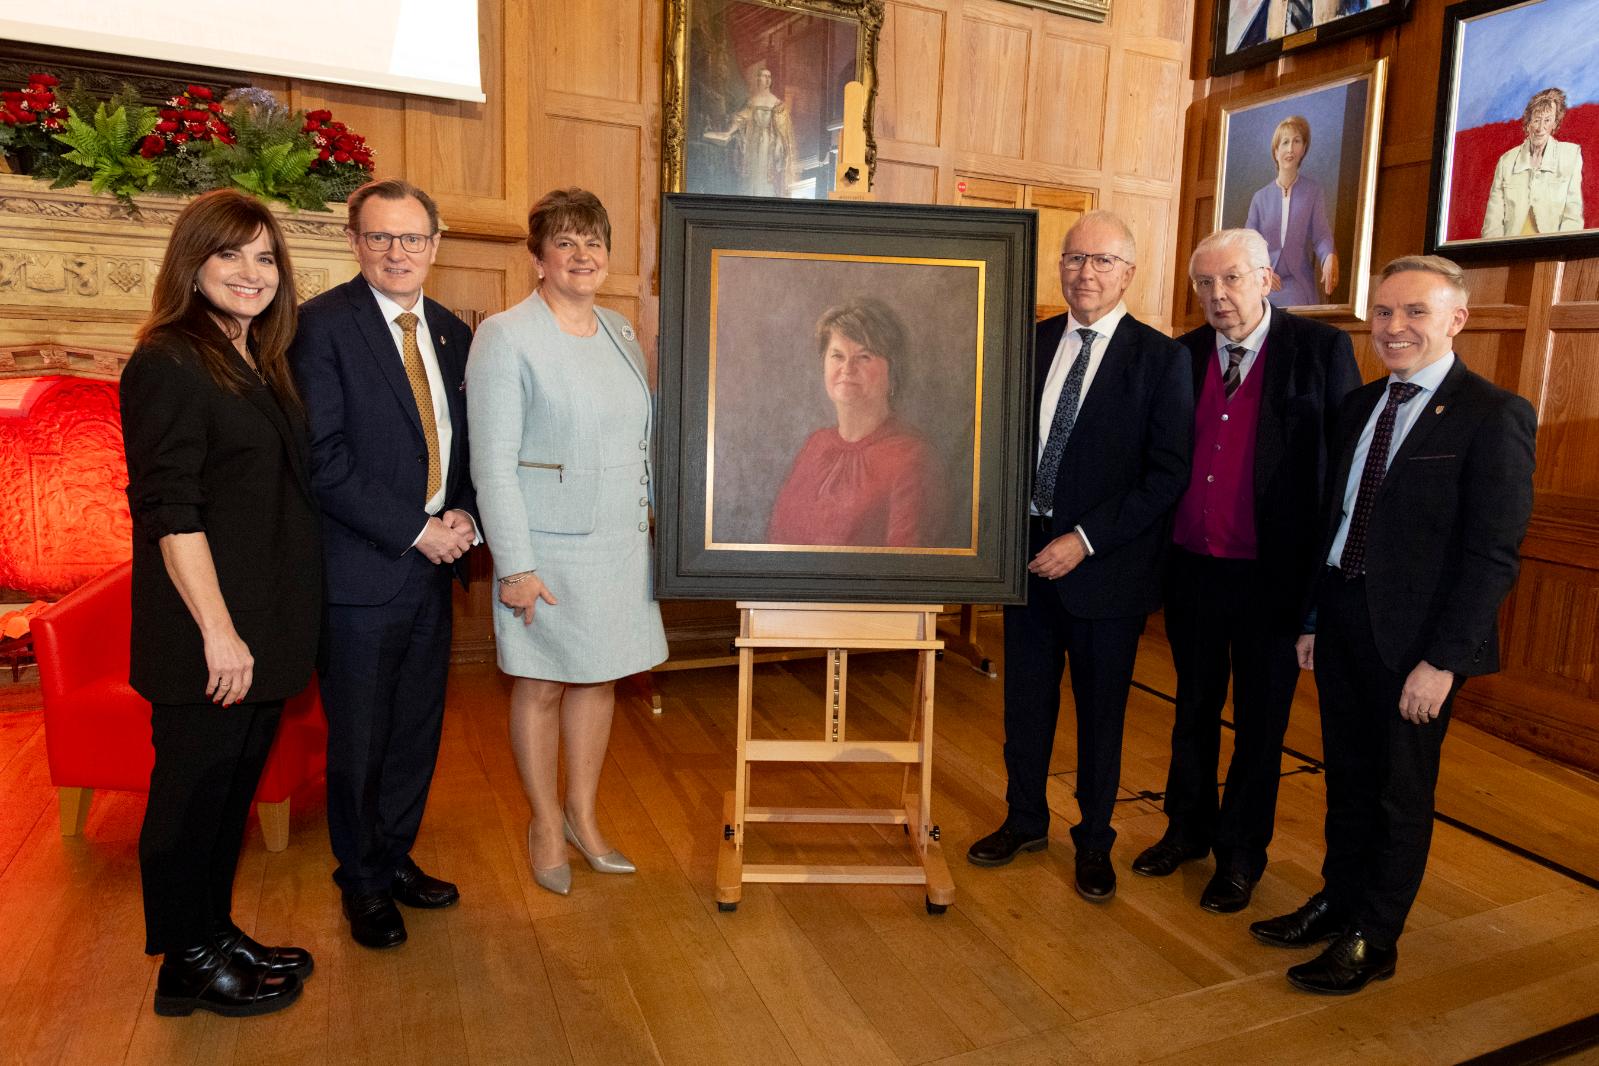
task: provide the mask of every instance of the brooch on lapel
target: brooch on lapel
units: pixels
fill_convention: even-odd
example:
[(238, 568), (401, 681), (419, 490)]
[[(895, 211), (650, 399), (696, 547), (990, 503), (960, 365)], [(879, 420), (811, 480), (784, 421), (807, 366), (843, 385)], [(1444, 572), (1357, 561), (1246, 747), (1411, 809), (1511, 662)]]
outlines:
[(1440, 404), (1434, 407), (1434, 411), (1435, 415), (1440, 415), (1444, 413), (1445, 409), (1445, 405)]
[(441, 335), (438, 339), (438, 343), (441, 347), (447, 345), (447, 339)]
[(631, 341), (636, 340), (636, 334), (629, 324), (624, 323), (621, 327), (621, 333), (624, 339)]

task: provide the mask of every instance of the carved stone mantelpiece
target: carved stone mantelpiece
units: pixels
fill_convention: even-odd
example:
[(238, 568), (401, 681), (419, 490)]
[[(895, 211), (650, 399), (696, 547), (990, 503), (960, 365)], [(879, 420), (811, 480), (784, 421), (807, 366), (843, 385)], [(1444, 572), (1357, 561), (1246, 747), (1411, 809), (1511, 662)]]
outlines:
[[(0, 174), (0, 349), (25, 347), (39, 350), (53, 343), (72, 349), (131, 351), (134, 333), (148, 312), (151, 292), (171, 227), (185, 200), (154, 196), (136, 198), (137, 212), (133, 214), (113, 197), (91, 193), (86, 184), (58, 190), (24, 176)], [(290, 246), (298, 295), (303, 300), (353, 276), (356, 268), (344, 237), (344, 206), (335, 204), (331, 212), (292, 212), (275, 208)]]

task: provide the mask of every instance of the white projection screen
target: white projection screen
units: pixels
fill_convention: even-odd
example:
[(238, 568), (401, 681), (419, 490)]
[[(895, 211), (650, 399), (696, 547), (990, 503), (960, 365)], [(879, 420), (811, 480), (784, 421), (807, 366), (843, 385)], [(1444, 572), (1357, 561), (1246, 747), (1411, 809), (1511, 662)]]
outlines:
[(477, 0), (279, 0), (257, 5), (230, 5), (180, 0), (52, 0), (27, 6), (27, 19), (13, 17), (23, 5), (3, 4), (11, 10), (0, 15), (0, 38), (46, 45), (380, 89), (473, 102), (483, 102), (479, 68)]

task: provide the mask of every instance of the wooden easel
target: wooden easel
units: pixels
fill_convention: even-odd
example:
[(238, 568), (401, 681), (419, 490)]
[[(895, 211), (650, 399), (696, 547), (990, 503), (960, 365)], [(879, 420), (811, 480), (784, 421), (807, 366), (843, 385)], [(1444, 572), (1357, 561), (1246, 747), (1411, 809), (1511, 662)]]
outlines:
[[(936, 635), (937, 605), (779, 603), (738, 602), (740, 613), (737, 748), (734, 789), (725, 796), (723, 838), (717, 864), (717, 900), (720, 911), (735, 911), (745, 883), (925, 884), (927, 912), (941, 914), (954, 899), (954, 885), (939, 844), (940, 828), (931, 820), (931, 796), (935, 658), (943, 643)], [(756, 822), (905, 826), (920, 864), (916, 865), (824, 865), (748, 864), (742, 861), (746, 824)], [(901, 789), (903, 807), (870, 809), (749, 806), (751, 764), (761, 762), (902, 764), (906, 767)], [(827, 673), (822, 740), (757, 739), (752, 736), (755, 651), (776, 648), (826, 649)], [(918, 656), (908, 741), (849, 740), (847, 734), (847, 669), (850, 650), (914, 650)]]

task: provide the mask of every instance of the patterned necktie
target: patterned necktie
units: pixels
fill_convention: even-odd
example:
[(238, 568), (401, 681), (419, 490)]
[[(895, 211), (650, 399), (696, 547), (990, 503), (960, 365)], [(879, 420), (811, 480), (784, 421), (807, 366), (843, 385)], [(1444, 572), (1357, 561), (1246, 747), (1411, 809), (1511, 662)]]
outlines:
[(1057, 477), (1060, 461), (1076, 420), (1080, 395), (1096, 333), (1090, 329), (1084, 328), (1077, 331), (1081, 339), (1081, 348), (1067, 375), (1053, 417), (1043, 453), (1040, 459), (1032, 498), (1034, 506), (1041, 515), (1052, 511)]
[(428, 469), (427, 486), (424, 504), (438, 492), (441, 484), (441, 465), (436, 416), (426, 372), (421, 359), (416, 333), (419, 317), (413, 313), (403, 312), (395, 320), (402, 330), (402, 354), (404, 367), (418, 411), (428, 455)]
[(1241, 382), (1241, 363), (1247, 350), (1244, 346), (1235, 344), (1228, 346), (1229, 360), (1223, 382), (1225, 395), (1230, 401)]
[(1386, 403), (1379, 416), (1361, 474), (1361, 478), (1340, 563), (1340, 569), (1347, 580), (1363, 575), (1367, 533), (1376, 496), (1385, 476), (1396, 417), (1397, 409), (1421, 391), (1420, 385), (1393, 380), (1390, 384)]

